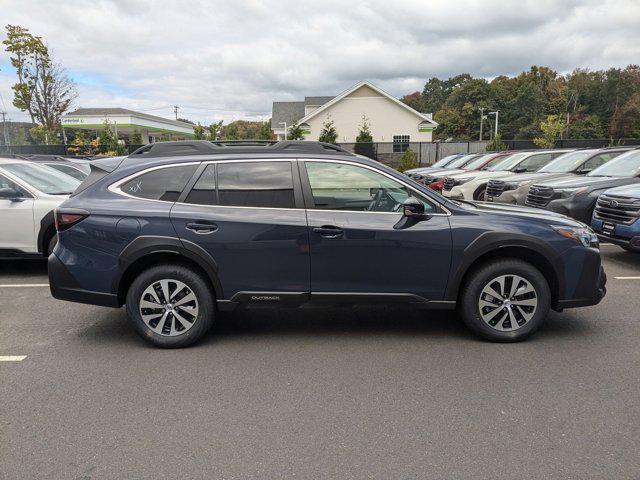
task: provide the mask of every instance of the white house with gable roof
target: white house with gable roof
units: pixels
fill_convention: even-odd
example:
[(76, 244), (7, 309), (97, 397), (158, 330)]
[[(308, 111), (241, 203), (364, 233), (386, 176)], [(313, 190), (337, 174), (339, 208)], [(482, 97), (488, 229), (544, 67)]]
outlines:
[(438, 124), (432, 119), (432, 115), (419, 112), (367, 81), (362, 81), (334, 97), (306, 97), (304, 101), (294, 102), (273, 102), (271, 127), (279, 140), (285, 139), (285, 123), (287, 129), (296, 121), (306, 133), (305, 140), (318, 140), (323, 124), (330, 118), (334, 123), (338, 136), (337, 143), (354, 143), (365, 115), (367, 119), (374, 142), (392, 142), (397, 143), (420, 142), (431, 142), (432, 133)]

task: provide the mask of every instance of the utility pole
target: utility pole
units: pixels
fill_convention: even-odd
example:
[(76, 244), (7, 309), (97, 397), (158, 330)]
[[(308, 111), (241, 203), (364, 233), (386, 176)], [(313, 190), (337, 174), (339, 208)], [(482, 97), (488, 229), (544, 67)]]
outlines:
[(498, 122), (499, 110), (497, 110), (493, 112), (489, 112), (489, 115), (494, 115), (495, 113), (495, 126), (494, 139), (498, 134)]
[(480, 112), (480, 128), (479, 141), (482, 141), (483, 133), (483, 121), (485, 117), (483, 113), (484, 109), (485, 108), (479, 108)]
[(178, 120), (178, 111), (180, 107), (178, 106), (174, 106), (175, 119)]
[(2, 111), (4, 112), (0, 112), (0, 115), (2, 115), (3, 126), (4, 140), (5, 145), (9, 146), (9, 141), (8, 130), (6, 120), (6, 116), (7, 112)]

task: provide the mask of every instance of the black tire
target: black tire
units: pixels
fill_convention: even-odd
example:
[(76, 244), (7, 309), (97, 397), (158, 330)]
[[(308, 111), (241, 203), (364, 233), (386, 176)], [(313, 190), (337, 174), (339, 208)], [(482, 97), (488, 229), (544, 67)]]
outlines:
[(47, 248), (45, 253), (46, 257), (49, 257), (53, 251), (58, 242), (57, 232), (53, 234), (53, 235), (46, 244)]
[[(129, 320), (138, 334), (144, 339), (155, 346), (163, 348), (177, 348), (189, 346), (201, 339), (213, 325), (215, 314), (215, 296), (207, 281), (200, 274), (185, 266), (174, 264), (163, 264), (149, 268), (138, 275), (132, 283), (127, 293), (126, 300), (126, 309)], [(186, 292), (194, 293), (196, 300), (197, 315), (191, 318), (194, 319), (184, 333), (177, 333), (173, 336), (162, 334), (155, 331), (144, 321), (140, 306), (144, 292), (156, 283), (168, 279), (182, 283), (188, 288)], [(176, 322), (175, 317), (168, 313), (165, 326), (179, 328), (182, 324)], [(179, 293), (177, 288), (169, 296)], [(154, 312), (163, 310), (158, 308)]]
[(475, 201), (485, 201), (486, 185), (481, 187), (477, 190), (475, 191), (473, 196)]
[[(549, 312), (551, 300), (551, 292), (547, 281), (540, 271), (527, 262), (515, 259), (502, 259), (488, 262), (471, 272), (462, 287), (459, 299), (459, 309), (463, 321), (472, 332), (484, 339), (496, 342), (517, 342), (525, 339), (534, 333), (543, 323)], [(530, 319), (526, 320), (521, 307), (490, 307), (484, 315), (492, 313), (494, 308), (503, 312), (497, 312), (496, 317), (500, 318), (498, 327), (491, 327), (483, 318), (479, 303), (484, 289), (495, 279), (504, 275), (521, 277), (534, 289), (535, 299), (537, 303)], [(512, 322), (503, 323), (502, 319), (509, 316), (511, 308), (518, 312), (513, 314), (518, 316), (519, 327), (504, 331), (497, 329)], [(506, 304), (510, 298), (499, 300)], [(525, 320), (521, 325), (519, 321)], [(513, 298), (524, 298), (517, 296)]]

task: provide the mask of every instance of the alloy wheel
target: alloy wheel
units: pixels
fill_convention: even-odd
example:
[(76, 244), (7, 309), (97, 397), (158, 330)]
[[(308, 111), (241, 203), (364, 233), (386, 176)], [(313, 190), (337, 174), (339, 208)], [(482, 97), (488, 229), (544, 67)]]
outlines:
[(488, 282), (481, 292), (478, 304), (481, 317), (485, 323), (494, 329), (501, 331), (514, 331), (522, 327), (534, 317), (538, 304), (538, 295), (531, 282), (521, 276), (508, 274), (497, 277)]
[(188, 331), (194, 324), (199, 312), (199, 305), (196, 295), (188, 285), (180, 281), (172, 279), (163, 279), (154, 282), (143, 291), (139, 304), (140, 315), (145, 323), (154, 333), (165, 336), (176, 336), (181, 335)]

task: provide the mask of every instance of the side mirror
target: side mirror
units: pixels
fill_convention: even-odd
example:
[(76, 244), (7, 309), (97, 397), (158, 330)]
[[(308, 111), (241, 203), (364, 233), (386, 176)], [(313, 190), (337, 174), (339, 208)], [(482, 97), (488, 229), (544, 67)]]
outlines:
[(426, 219), (425, 208), (423, 203), (414, 197), (408, 197), (403, 203), (403, 215), (406, 217), (418, 219)]
[(0, 188), (0, 199), (3, 199), (13, 201), (19, 201), (23, 200), (23, 198), (22, 194), (18, 191), (12, 188)]
[(589, 168), (584, 168), (576, 171), (575, 173), (579, 175), (584, 175), (588, 173), (593, 169)]
[(514, 173), (523, 173), (527, 171), (528, 170), (524, 167), (518, 167), (513, 170)]

